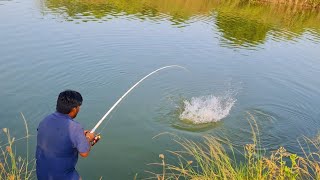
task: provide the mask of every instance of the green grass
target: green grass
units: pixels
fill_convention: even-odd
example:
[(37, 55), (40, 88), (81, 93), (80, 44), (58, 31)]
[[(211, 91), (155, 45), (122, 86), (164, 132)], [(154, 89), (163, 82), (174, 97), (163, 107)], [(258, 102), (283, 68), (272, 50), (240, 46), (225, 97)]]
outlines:
[[(276, 150), (271, 152), (266, 152), (260, 145), (260, 132), (256, 121), (253, 115), (249, 113), (249, 124), (251, 128), (252, 136), (251, 143), (240, 146), (236, 146), (226, 139), (223, 139), (212, 136), (204, 136), (201, 142), (197, 142), (182, 138), (175, 139), (175, 142), (181, 146), (181, 150), (177, 151), (168, 151), (168, 156), (174, 159), (172, 164), (167, 163), (167, 155), (163, 154), (159, 155), (161, 162), (157, 163), (152, 163), (152, 165), (160, 166), (160, 172), (151, 172), (151, 177), (146, 179), (170, 180), (174, 179), (213, 180), (270, 180), (268, 179), (281, 180), (310, 179), (320, 179), (320, 135), (312, 139), (303, 136), (303, 141), (296, 141), (300, 144), (301, 150), (303, 155), (300, 156), (294, 153), (287, 151), (284, 147), (280, 147)], [(35, 160), (28, 157), (29, 149), (28, 140), (30, 136), (26, 120), (22, 114), (26, 130), (26, 136), (18, 139), (11, 136), (9, 129), (5, 128), (2, 129), (3, 133), (1, 138), (0, 153), (0, 179), (10, 180), (35, 179)], [(20, 140), (26, 140), (26, 148), (27, 154), (25, 158), (19, 156), (15, 150), (15, 143)], [(308, 144), (302, 147), (301, 143)], [(136, 175), (134, 178), (138, 179)]]
[[(21, 138), (17, 139), (16, 138), (11, 136), (9, 129), (5, 128), (2, 129), (3, 133), (1, 137), (0, 138), (0, 142), (2, 142), (0, 145), (0, 179), (9, 180), (22, 180), (35, 179), (34, 173), (35, 171), (35, 160), (29, 158), (29, 139), (30, 135), (28, 129), (27, 122), (25, 118), (21, 112), (22, 117), (24, 121), (26, 132), (26, 136)], [(21, 140), (26, 140), (26, 154), (27, 154), (25, 158), (19, 156), (15, 149), (15, 143)]]
[[(304, 137), (303, 142), (308, 144), (307, 148), (304, 148), (300, 145), (303, 155), (299, 157), (297, 154), (289, 152), (283, 147), (271, 152), (267, 152), (260, 147), (259, 132), (258, 126), (253, 116), (249, 113), (249, 122), (252, 132), (252, 143), (237, 147), (227, 140), (223, 140), (212, 136), (204, 136), (201, 142), (196, 142), (181, 138), (175, 140), (181, 147), (181, 151), (168, 151), (168, 157), (174, 157), (173, 164), (168, 163), (164, 154), (159, 155), (161, 162), (151, 164), (161, 166), (161, 172), (151, 172), (151, 177), (146, 179), (156, 179), (160, 180), (169, 179), (178, 179), (211, 180), (219, 179), (228, 180), (266, 180), (273, 179), (278, 180), (311, 179), (320, 179), (320, 147), (319, 138), (311, 139)], [(310, 149), (316, 149), (312, 153)], [(302, 143), (298, 141), (297, 143)]]

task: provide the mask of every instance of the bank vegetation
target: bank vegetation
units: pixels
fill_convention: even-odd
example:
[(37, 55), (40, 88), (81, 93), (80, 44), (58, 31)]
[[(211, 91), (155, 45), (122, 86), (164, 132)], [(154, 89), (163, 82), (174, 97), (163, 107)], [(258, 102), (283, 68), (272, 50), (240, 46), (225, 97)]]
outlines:
[[(250, 119), (249, 123), (252, 133), (252, 143), (237, 146), (227, 140), (211, 136), (204, 136), (200, 142), (192, 141), (187, 139), (175, 137), (175, 141), (182, 147), (177, 151), (169, 151), (165, 154), (160, 154), (159, 157), (161, 162), (149, 164), (153, 166), (159, 166), (159, 172), (154, 172), (146, 171), (152, 175), (149, 179), (163, 180), (168, 179), (176, 180), (181, 179), (204, 180), (293, 180), (309, 180), (320, 179), (320, 141), (319, 137), (312, 139), (305, 137), (296, 142), (301, 146), (301, 154), (299, 155), (295, 152), (288, 152), (284, 146), (274, 150), (268, 151), (261, 147), (259, 135), (259, 128), (253, 116), (249, 113)], [(170, 157), (168, 161), (166, 157)], [(166, 162), (171, 160), (171, 163)]]

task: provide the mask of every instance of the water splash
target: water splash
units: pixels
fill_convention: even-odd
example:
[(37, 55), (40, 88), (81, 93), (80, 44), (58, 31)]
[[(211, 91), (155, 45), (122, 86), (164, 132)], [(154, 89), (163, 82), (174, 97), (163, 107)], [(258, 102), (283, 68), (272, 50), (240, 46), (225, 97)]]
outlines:
[(197, 97), (193, 97), (190, 101), (186, 100), (184, 102), (184, 110), (180, 115), (180, 119), (182, 120), (186, 120), (190, 121), (194, 124), (198, 124), (214, 122), (220, 121), (222, 119), (228, 116), (231, 109), (234, 105), (236, 101), (236, 99), (230, 94), (226, 94), (228, 95), (218, 97), (213, 95)]

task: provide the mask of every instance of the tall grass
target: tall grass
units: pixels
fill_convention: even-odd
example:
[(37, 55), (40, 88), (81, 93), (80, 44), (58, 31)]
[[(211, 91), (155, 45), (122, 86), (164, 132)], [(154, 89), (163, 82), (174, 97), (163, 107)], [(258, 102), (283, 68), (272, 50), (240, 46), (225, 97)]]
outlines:
[(272, 152), (266, 152), (260, 145), (258, 126), (253, 116), (249, 113), (250, 119), (249, 123), (252, 131), (252, 143), (241, 146), (241, 148), (235, 146), (230, 141), (211, 136), (207, 136), (203, 137), (202, 142), (197, 142), (179, 138), (175, 140), (181, 147), (182, 151), (168, 151), (170, 157), (174, 157), (175, 164), (168, 164), (164, 154), (160, 154), (161, 163), (153, 163), (153, 165), (158, 165), (162, 167), (161, 173), (151, 172), (153, 177), (147, 178), (160, 180), (169, 179), (178, 179), (211, 180), (219, 179), (232, 180), (265, 180), (269, 179), (282, 180), (286, 179), (290, 180), (299, 179), (320, 179), (320, 138), (312, 139), (304, 137), (303, 142), (309, 144), (304, 149), (299, 141), (303, 155), (300, 156), (294, 153), (288, 152), (283, 146)]
[[(29, 160), (29, 139), (30, 135), (28, 129), (27, 122), (23, 114), (21, 113), (25, 125), (26, 135), (24, 137), (17, 139), (11, 135), (9, 129), (5, 128), (2, 129), (4, 137), (0, 137), (1, 142), (0, 147), (0, 179), (9, 180), (22, 180), (35, 179), (34, 175), (35, 169), (35, 160), (33, 159)], [(15, 143), (20, 140), (26, 140), (26, 157), (24, 158), (18, 155), (15, 149)]]

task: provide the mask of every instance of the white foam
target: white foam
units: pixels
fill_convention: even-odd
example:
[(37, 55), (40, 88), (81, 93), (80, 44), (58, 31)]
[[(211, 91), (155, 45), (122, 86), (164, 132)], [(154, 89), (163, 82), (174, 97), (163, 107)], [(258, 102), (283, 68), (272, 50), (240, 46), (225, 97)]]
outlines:
[(237, 100), (232, 97), (232, 95), (228, 94), (228, 95), (217, 97), (213, 95), (197, 97), (193, 97), (190, 101), (186, 100), (184, 102), (184, 110), (180, 115), (180, 119), (185, 119), (190, 121), (195, 124), (207, 123), (220, 121), (222, 119), (228, 116), (231, 109), (234, 105), (236, 101)]

